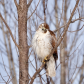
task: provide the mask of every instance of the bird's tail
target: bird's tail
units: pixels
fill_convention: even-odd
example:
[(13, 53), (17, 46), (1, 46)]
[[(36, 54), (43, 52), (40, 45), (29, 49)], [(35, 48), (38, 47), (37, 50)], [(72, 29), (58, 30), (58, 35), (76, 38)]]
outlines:
[(56, 73), (55, 68), (55, 61), (53, 56), (51, 56), (49, 61), (47, 63), (47, 75), (51, 77), (55, 77)]

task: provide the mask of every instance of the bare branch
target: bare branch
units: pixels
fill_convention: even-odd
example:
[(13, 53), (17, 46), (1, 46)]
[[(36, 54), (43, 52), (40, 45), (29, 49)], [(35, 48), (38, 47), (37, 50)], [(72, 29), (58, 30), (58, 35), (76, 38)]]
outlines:
[(40, 2), (40, 0), (39, 1), (35, 9), (31, 15), (27, 18), (27, 20), (31, 17), (36, 10)]
[(37, 74), (40, 73), (40, 72), (44, 66), (44, 64), (40, 65), (42, 66), (37, 70), (37, 73), (36, 71), (32, 78), (30, 84), (33, 84), (34, 79), (35, 79)]
[[(84, 17), (80, 17), (82, 18), (78, 18), (70, 22), (73, 23), (76, 21), (84, 19)], [(62, 26), (55, 30), (53, 31), (56, 32), (60, 29), (66, 26), (67, 24), (66, 22), (66, 24)]]
[[(6, 83), (6, 82), (2, 75), (1, 76), (1, 72), (0, 75), (3, 81)], [(1, 83), (1, 82), (0, 81), (0, 83)]]
[(75, 11), (77, 7), (80, 0), (77, 0), (76, 4), (72, 12), (68, 22), (65, 28), (63, 35), (62, 35), (60, 40), (58, 42), (58, 46), (60, 44), (64, 37), (67, 31), (70, 24)]
[(82, 44), (83, 41), (81, 41), (81, 42), (77, 47), (68, 57), (73, 56), (71, 55), (75, 53), (73, 52), (76, 52), (81, 44)]
[(8, 25), (0, 13), (1, 20), (2, 19), (6, 26), (9, 31), (10, 34), (13, 41), (18, 48), (19, 48), (19, 47), (14, 38), (10, 29)]
[(27, 3), (27, 7), (28, 9), (31, 4), (33, 0), (30, 0), (28, 4)]
[(18, 5), (16, 0), (14, 0), (14, 2), (17, 8), (18, 8)]
[(79, 29), (74, 31), (67, 31), (70, 32), (75, 32), (79, 31), (83, 29), (84, 25)]
[(78, 20), (84, 19), (84, 17), (79, 17), (81, 18), (76, 19), (70, 22), (73, 23)]
[(35, 13), (37, 17), (43, 21), (45, 21), (36, 13)]

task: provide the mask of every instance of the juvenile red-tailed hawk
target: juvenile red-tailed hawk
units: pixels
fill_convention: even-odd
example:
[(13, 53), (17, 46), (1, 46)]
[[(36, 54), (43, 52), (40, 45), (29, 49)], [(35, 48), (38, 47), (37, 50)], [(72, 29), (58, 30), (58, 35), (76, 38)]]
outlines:
[(55, 35), (51, 30), (50, 32), (48, 24), (44, 23), (40, 24), (40, 25), (34, 36), (32, 40), (32, 47), (35, 52), (40, 60), (42, 61), (40, 62), (44, 62), (46, 66), (45, 66), (47, 73), (46, 74), (51, 77), (54, 77), (56, 74), (55, 67), (55, 63), (58, 57), (57, 53), (57, 49), (56, 49), (50, 58), (51, 59), (47, 59), (47, 56), (51, 53), (53, 48), (55, 47), (56, 43), (56, 39)]

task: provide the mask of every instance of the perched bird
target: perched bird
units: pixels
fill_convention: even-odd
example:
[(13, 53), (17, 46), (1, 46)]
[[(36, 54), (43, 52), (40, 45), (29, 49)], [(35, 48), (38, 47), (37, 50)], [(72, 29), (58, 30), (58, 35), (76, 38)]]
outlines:
[(35, 34), (32, 40), (32, 47), (35, 52), (36, 53), (38, 57), (41, 62), (45, 63), (46, 74), (51, 77), (55, 77), (56, 73), (55, 68), (55, 63), (58, 57), (57, 53), (57, 49), (56, 49), (50, 58), (51, 59), (47, 59), (47, 58), (52, 51), (53, 47), (54, 48), (56, 44), (56, 38), (54, 32), (52, 32), (49, 28), (48, 24), (47, 23), (43, 23), (39, 25), (38, 29)]

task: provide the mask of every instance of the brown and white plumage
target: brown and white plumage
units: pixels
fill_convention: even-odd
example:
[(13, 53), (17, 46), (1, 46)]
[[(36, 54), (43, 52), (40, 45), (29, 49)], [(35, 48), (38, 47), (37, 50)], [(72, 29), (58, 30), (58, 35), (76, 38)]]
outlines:
[[(40, 60), (43, 61), (45, 57), (49, 55), (52, 51), (53, 47), (54, 48), (56, 44), (56, 38), (54, 32), (50, 31), (49, 26), (45, 23), (44, 23), (40, 24), (40, 25), (34, 36), (32, 40), (32, 47), (35, 52)], [(55, 63), (58, 57), (57, 53), (57, 49), (56, 49), (53, 54), (50, 58), (46, 63), (46, 67), (47, 75), (51, 76), (49, 77), (54, 77), (56, 73), (55, 68)]]

